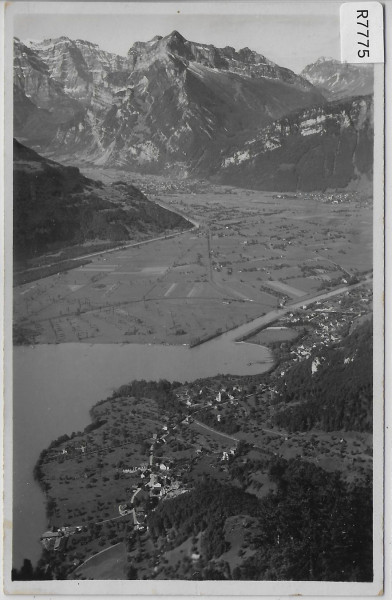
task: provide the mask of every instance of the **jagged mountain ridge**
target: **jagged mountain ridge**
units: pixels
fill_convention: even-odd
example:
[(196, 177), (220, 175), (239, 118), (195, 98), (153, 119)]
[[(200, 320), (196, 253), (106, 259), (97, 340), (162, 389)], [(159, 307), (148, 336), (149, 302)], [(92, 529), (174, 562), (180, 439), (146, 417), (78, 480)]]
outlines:
[(78, 168), (66, 166), (45, 158), (14, 139), (13, 149), (14, 229), (14, 257), (16, 262), (22, 264), (35, 256), (39, 256), (47, 252), (56, 252), (67, 247), (91, 241), (100, 241), (117, 242), (131, 240), (138, 241), (146, 237), (177, 228), (187, 229), (192, 225), (179, 215), (152, 202), (136, 187), (119, 181), (107, 186), (87, 178), (81, 174)]
[(236, 141), (246, 140), (253, 131), (295, 109), (324, 101), (323, 95), (306, 80), (247, 48), (237, 51), (230, 47), (219, 49), (214, 46), (189, 42), (176, 31), (165, 37), (157, 36), (148, 42), (136, 42), (124, 58), (100, 50), (96, 45), (80, 40), (74, 41), (64, 38), (26, 45), (15, 40), (15, 134), (35, 148), (57, 158), (66, 157), (102, 165), (127, 167), (152, 172), (169, 171), (180, 174), (208, 174), (211, 156)]
[(365, 96), (352, 99), (335, 101), (328, 104), (296, 111), (258, 131), (255, 137), (242, 145), (232, 148), (230, 152), (219, 157), (220, 164), (215, 164), (216, 179), (220, 182), (234, 184), (256, 189), (283, 191), (303, 190), (307, 191), (331, 188), (343, 188), (353, 181), (360, 181), (364, 177), (371, 181), (373, 160), (373, 96)]
[(210, 68), (246, 75), (253, 78), (258, 77), (267, 77), (273, 79), (279, 79), (288, 83), (294, 83), (305, 89), (311, 90), (312, 88), (308, 81), (287, 68), (283, 68), (269, 60), (264, 56), (246, 47), (236, 51), (234, 47), (229, 46), (218, 48), (210, 44), (204, 44), (188, 41), (177, 31), (173, 31), (168, 37), (156, 36), (149, 42), (137, 42), (129, 49), (128, 56), (132, 61), (133, 68), (140, 68), (151, 62), (152, 58), (156, 58), (166, 51), (188, 62), (195, 62)]
[(316, 61), (306, 66), (301, 73), (301, 76), (320, 89), (325, 97), (329, 100), (337, 100), (362, 95), (368, 95), (373, 93), (374, 83), (374, 69), (372, 64), (357, 64), (343, 63), (337, 60), (331, 58), (321, 57)]

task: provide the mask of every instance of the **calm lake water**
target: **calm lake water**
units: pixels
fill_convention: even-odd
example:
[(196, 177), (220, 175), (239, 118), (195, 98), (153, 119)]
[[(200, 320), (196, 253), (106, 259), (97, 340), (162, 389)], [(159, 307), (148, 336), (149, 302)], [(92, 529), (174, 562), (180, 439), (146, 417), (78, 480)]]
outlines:
[(240, 375), (261, 373), (271, 368), (272, 358), (268, 348), (245, 343), (233, 343), (244, 331), (245, 327), (229, 332), (214, 340), (192, 349), (182, 346), (91, 344), (40, 345), (35, 347), (18, 347), (14, 349), (14, 471), (13, 564), (18, 567), (26, 556), (34, 562), (39, 558), (41, 551), (39, 536), (46, 529), (45, 500), (38, 486), (33, 479), (33, 469), (40, 453), (54, 439), (63, 434), (81, 430), (90, 422), (89, 409), (98, 401), (110, 395), (113, 389), (134, 379), (158, 380), (162, 378), (170, 380), (187, 381), (219, 374), (233, 374)]

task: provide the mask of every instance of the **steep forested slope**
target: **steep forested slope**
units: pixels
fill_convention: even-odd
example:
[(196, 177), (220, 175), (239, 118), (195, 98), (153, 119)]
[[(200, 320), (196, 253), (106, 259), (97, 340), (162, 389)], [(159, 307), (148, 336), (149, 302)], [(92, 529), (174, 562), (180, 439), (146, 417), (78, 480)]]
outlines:
[[(234, 487), (223, 486), (215, 481), (199, 485), (191, 492), (160, 504), (148, 519), (151, 534), (157, 539), (169, 535), (175, 547), (188, 537), (201, 534), (202, 569), (196, 578), (203, 579), (284, 580), (372, 581), (372, 501), (370, 485), (358, 487), (349, 487), (341, 481), (339, 475), (327, 473), (314, 465), (297, 460), (277, 459), (271, 463), (269, 474), (278, 489), (260, 500)], [(230, 549), (230, 543), (227, 539), (227, 529), (234, 516), (241, 516), (241, 522), (246, 526), (247, 554), (232, 571), (223, 558)]]
[[(275, 417), (276, 424), (291, 430), (307, 431), (315, 427), (330, 431), (344, 429), (349, 430), (372, 431), (373, 375), (373, 354), (372, 321), (368, 321), (358, 327), (344, 339), (339, 347), (328, 347), (321, 356), (313, 357), (292, 366), (279, 381), (277, 385), (277, 396), (283, 407)], [(316, 361), (317, 370), (312, 375), (312, 364)]]
[(54, 252), (66, 247), (95, 240), (114, 242), (138, 239), (176, 228), (187, 228), (192, 226), (184, 218), (149, 201), (143, 193), (134, 186), (120, 182), (107, 186), (84, 177), (76, 167), (66, 167), (56, 162), (48, 160), (14, 140), (14, 252), (16, 261), (23, 261), (50, 251)]

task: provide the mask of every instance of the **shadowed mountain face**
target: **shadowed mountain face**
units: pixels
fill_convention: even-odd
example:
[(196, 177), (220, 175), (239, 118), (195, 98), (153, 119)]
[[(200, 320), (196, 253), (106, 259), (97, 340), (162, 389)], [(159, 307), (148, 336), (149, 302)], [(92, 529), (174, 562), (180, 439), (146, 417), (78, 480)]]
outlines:
[(337, 101), (303, 110), (297, 111), (259, 130), (255, 136), (244, 144), (232, 148), (229, 153), (219, 157), (220, 163), (215, 165), (216, 179), (222, 182), (257, 189), (284, 191), (302, 190), (307, 191), (346, 187), (351, 182), (363, 183), (364, 179), (370, 181), (372, 176), (373, 154), (373, 103), (371, 95), (347, 100)]
[(315, 62), (306, 66), (300, 75), (319, 89), (328, 100), (337, 100), (362, 95), (368, 95), (373, 94), (374, 82), (374, 69), (372, 64), (356, 64), (342, 63), (334, 59), (322, 57)]
[(47, 252), (56, 252), (66, 247), (93, 241), (106, 242), (137, 241), (173, 229), (191, 227), (191, 224), (180, 216), (149, 201), (143, 193), (134, 186), (120, 182), (107, 186), (84, 177), (76, 167), (66, 167), (56, 162), (44, 158), (14, 139), (14, 256), (17, 262), (24, 262), (29, 259)]
[(125, 58), (100, 50), (98, 46), (85, 41), (62, 38), (27, 45), (15, 40), (15, 135), (37, 149), (57, 158), (65, 157), (107, 166), (121, 166), (148, 172), (170, 172), (185, 176), (190, 173), (208, 174), (211, 157), (236, 141), (246, 140), (257, 129), (295, 109), (323, 102), (323, 95), (306, 80), (247, 48), (237, 51), (230, 47), (219, 49), (214, 46), (189, 42), (175, 31), (168, 36), (134, 44)]

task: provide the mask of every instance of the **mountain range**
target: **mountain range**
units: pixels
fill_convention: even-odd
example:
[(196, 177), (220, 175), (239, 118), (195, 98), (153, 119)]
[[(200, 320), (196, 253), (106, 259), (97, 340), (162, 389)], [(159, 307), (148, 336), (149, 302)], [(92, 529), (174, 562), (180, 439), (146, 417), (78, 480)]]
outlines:
[[(90, 42), (63, 37), (39, 42), (24, 43), (15, 38), (14, 63), (14, 132), (19, 140), (47, 156), (65, 162), (89, 163), (105, 167), (119, 167), (141, 172), (167, 174), (182, 177), (213, 177), (246, 187), (251, 170), (250, 186), (255, 187), (270, 182), (269, 189), (280, 176), (269, 172), (268, 161), (256, 161), (253, 173), (252, 162), (228, 167), (231, 157), (252, 150), (252, 159), (259, 140), (263, 139), (263, 157), (274, 151), (272, 162), (276, 162), (276, 133), (280, 123), (296, 122), (297, 126), (289, 127), (286, 143), (280, 144), (279, 159), (284, 164), (297, 164), (290, 157), (298, 140), (302, 151), (307, 151), (308, 143), (303, 146), (304, 135), (296, 136), (294, 130), (303, 128), (298, 121), (327, 114), (324, 128), (308, 129), (312, 158), (304, 163), (315, 163), (319, 173), (323, 152), (314, 152), (318, 140), (332, 152), (346, 139), (345, 115), (357, 113), (358, 94), (372, 91), (371, 70), (363, 71), (352, 65), (343, 65), (325, 58), (310, 65), (299, 75), (274, 63), (264, 56), (247, 48), (236, 50), (230, 46), (223, 48), (187, 41), (177, 30), (164, 37), (158, 36), (147, 42), (136, 42), (125, 57), (106, 52)], [(344, 176), (324, 177), (302, 175), (285, 177), (285, 187), (294, 188), (300, 181), (303, 188), (319, 189), (330, 183), (345, 184), (359, 174), (371, 172), (371, 152), (365, 159), (352, 142), (345, 154), (347, 165)], [(361, 104), (360, 120), (355, 121), (354, 128), (363, 143), (369, 142), (371, 135), (371, 99)], [(332, 99), (342, 101), (341, 105), (328, 103)], [(348, 100), (344, 95), (357, 97)], [(260, 168), (266, 170), (261, 177)]]

